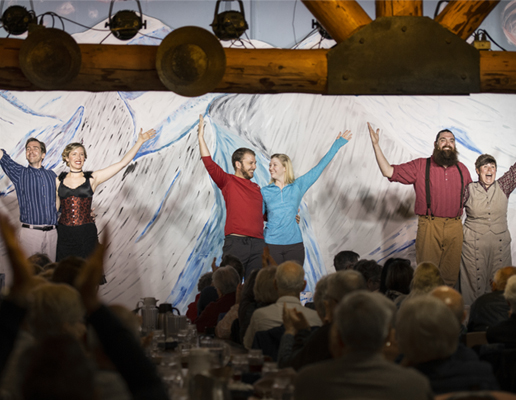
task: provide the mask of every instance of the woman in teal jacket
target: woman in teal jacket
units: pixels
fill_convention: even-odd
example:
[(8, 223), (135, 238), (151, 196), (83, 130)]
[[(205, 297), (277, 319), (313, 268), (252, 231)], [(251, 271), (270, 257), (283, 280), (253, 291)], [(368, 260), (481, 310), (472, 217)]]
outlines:
[(308, 189), (313, 185), (341, 147), (351, 139), (351, 132), (347, 129), (344, 133), (340, 133), (328, 152), (314, 168), (304, 175), (295, 179), (291, 160), (286, 154), (276, 154), (272, 155), (269, 167), (271, 178), (270, 184), (261, 189), (267, 221), (264, 233), (266, 243), (274, 260), (278, 263), (291, 260), (303, 265), (305, 256), (301, 232), (295, 218), (302, 198)]

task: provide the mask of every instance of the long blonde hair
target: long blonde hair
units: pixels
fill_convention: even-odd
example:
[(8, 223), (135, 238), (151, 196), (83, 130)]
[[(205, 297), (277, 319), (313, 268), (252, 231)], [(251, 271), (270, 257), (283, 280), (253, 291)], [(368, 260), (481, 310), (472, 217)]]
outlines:
[[(281, 163), (286, 170), (285, 171), (285, 184), (287, 185), (292, 183), (296, 180), (295, 179), (293, 168), (291, 160), (288, 155), (278, 153), (271, 156), (271, 161), (273, 158), (277, 158)], [(271, 178), (269, 184), (275, 183), (275, 179)]]

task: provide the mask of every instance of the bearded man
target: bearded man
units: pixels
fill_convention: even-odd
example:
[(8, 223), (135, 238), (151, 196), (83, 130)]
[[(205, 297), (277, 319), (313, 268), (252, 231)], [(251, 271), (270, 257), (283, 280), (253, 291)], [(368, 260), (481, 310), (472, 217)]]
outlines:
[(391, 165), (385, 157), (379, 145), (379, 128), (375, 131), (368, 122), (370, 135), (377, 162), (382, 173), (389, 181), (413, 185), (416, 193), (415, 212), (419, 217), (416, 241), (416, 260), (418, 264), (422, 262), (431, 262), (438, 266), (445, 283), (450, 286), (454, 286), (458, 279), (462, 248), (463, 236), (461, 218), (463, 211), (464, 192), (468, 184), (472, 182), (468, 169), (458, 161), (458, 152), (456, 148), (455, 137), (451, 131), (447, 129), (441, 130), (435, 138), (433, 155), (429, 158), (421, 158), (399, 165)]

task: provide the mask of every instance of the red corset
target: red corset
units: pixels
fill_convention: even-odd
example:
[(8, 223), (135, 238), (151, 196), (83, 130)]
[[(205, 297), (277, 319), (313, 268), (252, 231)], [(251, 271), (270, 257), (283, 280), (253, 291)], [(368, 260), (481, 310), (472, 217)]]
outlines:
[(94, 223), (94, 219), (91, 215), (91, 211), (92, 197), (81, 197), (69, 196), (71, 197), (61, 198), (61, 215), (59, 221), (60, 224), (71, 226), (83, 225), (89, 223)]

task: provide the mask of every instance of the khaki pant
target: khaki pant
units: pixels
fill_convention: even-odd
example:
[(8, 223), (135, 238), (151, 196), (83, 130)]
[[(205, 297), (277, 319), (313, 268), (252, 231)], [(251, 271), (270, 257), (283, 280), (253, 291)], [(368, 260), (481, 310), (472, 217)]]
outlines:
[(457, 283), (460, 265), (463, 239), (462, 223), (460, 218), (445, 218), (425, 216), (419, 216), (418, 228), (416, 239), (416, 260), (418, 264), (422, 262), (432, 262), (439, 268), (442, 277), (446, 285), (453, 287)]

